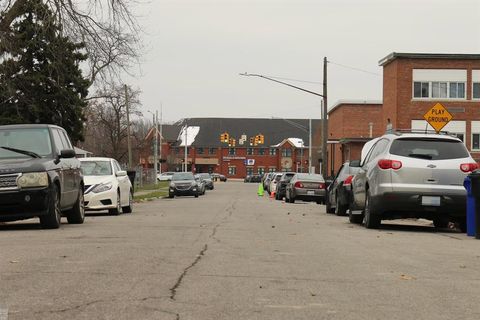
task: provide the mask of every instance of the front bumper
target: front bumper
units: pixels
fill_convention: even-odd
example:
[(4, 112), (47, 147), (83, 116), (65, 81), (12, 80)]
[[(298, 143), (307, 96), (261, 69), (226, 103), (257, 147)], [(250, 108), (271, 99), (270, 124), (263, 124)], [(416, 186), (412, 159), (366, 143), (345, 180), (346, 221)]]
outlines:
[(0, 192), (0, 221), (10, 221), (22, 219), (26, 219), (43, 215), (48, 214), (48, 207), (50, 196), (49, 188), (34, 188), (30, 189), (24, 189)]
[(91, 191), (84, 195), (84, 200), (85, 210), (93, 211), (98, 210), (103, 210), (112, 209), (116, 208), (117, 200), (117, 194), (116, 190), (110, 190), (105, 192), (95, 193)]
[(199, 194), (199, 188), (196, 186), (192, 186), (188, 188), (184, 188), (172, 187), (170, 185), (169, 189), (169, 193), (170, 195), (181, 196), (186, 196), (190, 195), (193, 196)]

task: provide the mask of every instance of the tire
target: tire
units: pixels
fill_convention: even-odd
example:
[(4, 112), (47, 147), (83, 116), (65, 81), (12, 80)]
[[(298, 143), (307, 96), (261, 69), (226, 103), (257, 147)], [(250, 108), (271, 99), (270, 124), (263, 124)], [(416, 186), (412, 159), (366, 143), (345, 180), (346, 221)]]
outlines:
[(348, 208), (347, 206), (340, 204), (339, 197), (337, 193), (336, 197), (336, 201), (335, 214), (338, 216), (345, 216)]
[(329, 198), (330, 198), (328, 194), (327, 193), (325, 201), (326, 205), (326, 213), (329, 213), (330, 214), (335, 212), (335, 209), (331, 207), (331, 204)]
[(195, 198), (198, 198), (199, 196), (198, 192), (197, 191), (194, 195)]
[(379, 228), (381, 224), (381, 220), (380, 216), (372, 212), (372, 207), (370, 193), (367, 189), (366, 196), (364, 215), (364, 224), (366, 228), (371, 229), (377, 229)]
[(174, 198), (174, 194), (169, 193), (168, 199), (169, 198)]
[(83, 224), (85, 217), (84, 196), (83, 186), (82, 185), (79, 191), (79, 195), (75, 204), (74, 207), (67, 212), (67, 220), (69, 224)]
[(129, 197), (129, 202), (127, 206), (123, 207), (122, 208), (122, 212), (125, 213), (132, 213), (133, 211), (133, 190), (130, 190)]
[(120, 196), (120, 192), (117, 192), (117, 204), (116, 208), (110, 209), (109, 210), (109, 214), (114, 215), (119, 215), (121, 212)]
[(462, 233), (466, 233), (467, 232), (467, 228), (466, 219), (465, 219), (461, 221), (459, 221), (458, 226), (460, 230)]
[(435, 217), (433, 220), (434, 227), (437, 228), (447, 228), (450, 221), (450, 220), (448, 217), (444, 216), (438, 216), (440, 217)]
[(60, 227), (61, 221), (60, 195), (57, 185), (53, 183), (51, 192), (47, 211), (47, 215), (40, 216), (40, 223), (42, 228), (47, 229), (56, 229)]
[(293, 197), (290, 198), (290, 203), (295, 203), (295, 198)]
[(354, 215), (350, 209), (349, 208), (348, 213), (350, 223), (356, 224), (360, 224), (362, 223), (364, 218), (363, 214)]

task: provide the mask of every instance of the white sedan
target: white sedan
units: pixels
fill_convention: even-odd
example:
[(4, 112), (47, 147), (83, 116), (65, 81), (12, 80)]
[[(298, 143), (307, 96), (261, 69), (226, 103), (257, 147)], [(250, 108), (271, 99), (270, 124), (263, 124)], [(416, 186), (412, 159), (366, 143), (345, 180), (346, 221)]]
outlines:
[(133, 208), (133, 189), (129, 178), (126, 171), (122, 170), (116, 159), (108, 158), (92, 157), (90, 158), (80, 158), (82, 172), (84, 177), (85, 190), (84, 195), (85, 210), (108, 210), (110, 214), (117, 215), (121, 213), (131, 213)]

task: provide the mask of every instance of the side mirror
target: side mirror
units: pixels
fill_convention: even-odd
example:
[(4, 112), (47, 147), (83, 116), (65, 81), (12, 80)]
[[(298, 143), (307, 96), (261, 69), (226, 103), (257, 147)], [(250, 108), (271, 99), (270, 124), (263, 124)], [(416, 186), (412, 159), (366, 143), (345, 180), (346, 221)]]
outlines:
[(349, 166), (352, 167), (360, 167), (360, 160), (352, 160), (351, 162), (350, 160)]
[(74, 158), (76, 155), (75, 151), (72, 149), (63, 149), (65, 150), (61, 150), (60, 153), (59, 158)]
[(116, 172), (116, 176), (119, 177), (127, 176), (127, 171), (121, 170)]

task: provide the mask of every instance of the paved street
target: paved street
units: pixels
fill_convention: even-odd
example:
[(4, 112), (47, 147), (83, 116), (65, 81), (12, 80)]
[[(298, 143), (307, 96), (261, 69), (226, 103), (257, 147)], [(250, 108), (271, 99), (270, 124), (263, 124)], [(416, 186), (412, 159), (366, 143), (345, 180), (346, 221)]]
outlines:
[(289, 204), (256, 196), (257, 185), (238, 182), (216, 183), (216, 189), (199, 198), (164, 199), (136, 204), (133, 214), (110, 216), (99, 214), (90, 215), (83, 226), (63, 224), (60, 230), (41, 230), (36, 220), (0, 225), (0, 308), (8, 308), (8, 319), (305, 319), (480, 319), (480, 242), (453, 231), (436, 232), (426, 223), (396, 222), (375, 231), (349, 224), (347, 218), (325, 214), (325, 206), (308, 203)]

